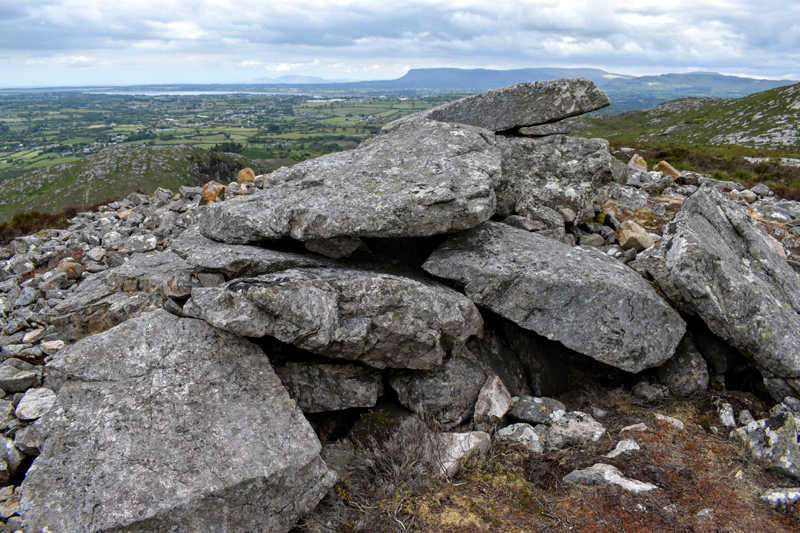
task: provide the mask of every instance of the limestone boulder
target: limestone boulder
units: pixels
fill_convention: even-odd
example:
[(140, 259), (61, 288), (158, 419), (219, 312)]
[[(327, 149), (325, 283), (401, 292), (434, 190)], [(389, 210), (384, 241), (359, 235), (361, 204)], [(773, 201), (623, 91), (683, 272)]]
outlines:
[(659, 382), (668, 387), (673, 394), (680, 397), (684, 397), (705, 391), (709, 382), (709, 375), (707, 363), (698, 350), (692, 334), (687, 334), (681, 341), (677, 348), (674, 356), (659, 368)]
[(58, 390), (57, 405), (46, 415), (48, 432), (43, 449), (25, 477), (20, 509), (28, 531), (289, 531), (302, 513), (311, 511), (336, 478), (320, 458), (320, 443), (296, 405), (289, 397), (262, 350), (251, 342), (194, 319), (181, 319), (158, 310), (76, 343), (60, 351), (47, 367)]
[(384, 129), (381, 135), (367, 141), (354, 150), (332, 154), (280, 169), (270, 175), (262, 190), (209, 206), (199, 214), (201, 233), (215, 240), (235, 244), (290, 237), (302, 241), (340, 237), (415, 237), (435, 235), (475, 226), (490, 218), (496, 209), (493, 183), (500, 175), (499, 150), (486, 139), (491, 133), (478, 128), (417, 118)]
[(346, 268), (319, 268), (315, 269), (291, 269), (278, 273), (234, 280), (218, 287), (195, 289), (184, 308), (186, 315), (203, 319), (215, 326), (237, 334), (253, 337), (271, 336), (310, 352), (334, 358), (356, 360), (377, 368), (429, 369), (438, 366), (450, 351), (460, 349), (469, 337), (482, 331), (483, 322), (478, 310), (468, 298), (441, 284), (419, 281), (396, 275)]
[(352, 408), (366, 408), (375, 406), (383, 391), (383, 386), (380, 371), (352, 364), (326, 364), (291, 362), (275, 370), (290, 395), (304, 413), (342, 410)]
[(506, 87), (470, 96), (435, 108), (426, 112), (426, 117), (434, 120), (472, 125), (494, 131), (501, 131), (519, 127), (544, 124), (579, 115), (606, 107), (611, 104), (609, 98), (588, 78), (564, 79), (525, 83)]
[(431, 419), (442, 430), (451, 430), (472, 417), (476, 401), (487, 376), (486, 372), (479, 363), (462, 356), (454, 356), (432, 370), (396, 373), (390, 380), (391, 387), (397, 392), (400, 403), (421, 416)]
[(571, 349), (618, 368), (633, 372), (660, 365), (671, 357), (686, 328), (678, 313), (669, 306), (641, 276), (621, 263), (594, 249), (575, 248), (504, 224), (491, 222), (451, 237), (435, 250), (422, 267), (432, 275), (452, 280), (464, 286), (464, 293), (475, 302), (525, 328), (558, 342)]
[[(763, 373), (784, 381), (796, 390), (800, 390), (794, 380), (800, 377), (800, 277), (770, 244), (770, 237), (760, 223), (752, 219), (748, 210), (712, 187), (702, 187), (685, 201), (681, 210), (665, 228), (662, 241), (638, 256), (636, 262), (655, 282), (675, 307), (689, 314), (698, 315), (713, 333), (752, 358)], [(784, 395), (779, 395), (774, 399), (781, 400)]]
[(609, 188), (614, 179), (613, 164), (614, 157), (610, 155), (608, 142), (602, 139), (586, 139), (575, 137), (554, 136), (537, 138), (509, 137), (496, 136), (494, 142), (500, 150), (502, 158), (502, 172), (495, 186), (497, 201), (497, 213), (502, 216), (513, 215), (519, 201), (528, 201), (536, 205), (545, 206), (560, 212), (570, 208), (578, 222), (594, 217), (596, 211), (602, 211), (608, 198)]

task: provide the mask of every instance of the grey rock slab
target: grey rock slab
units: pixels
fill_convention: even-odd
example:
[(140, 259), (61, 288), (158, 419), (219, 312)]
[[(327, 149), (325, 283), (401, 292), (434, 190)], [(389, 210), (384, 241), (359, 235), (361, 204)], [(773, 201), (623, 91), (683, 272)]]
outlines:
[(531, 425), (526, 423), (517, 423), (498, 430), (495, 434), (495, 440), (500, 441), (505, 441), (520, 445), (534, 453), (544, 453), (544, 443)]
[(677, 312), (670, 307), (640, 275), (602, 252), (592, 249), (576, 248), (499, 223), (489, 222), (479, 227), (454, 235), (433, 252), (422, 267), (432, 275), (453, 280), (464, 285), (465, 294), (475, 302), (523, 327), (600, 361), (630, 372), (637, 372), (661, 364), (671, 357), (685, 330), (685, 324)]
[(606, 428), (594, 419), (591, 415), (578, 411), (570, 411), (560, 418), (552, 422), (550, 429), (548, 433), (547, 442), (548, 449), (561, 449), (572, 446), (580, 446), (590, 442), (597, 442), (606, 433)]
[(505, 87), (474, 95), (439, 106), (424, 113), (427, 118), (440, 121), (467, 124), (495, 131), (500, 131), (518, 127), (544, 124), (579, 115), (606, 107), (611, 104), (609, 98), (588, 78), (566, 78), (554, 80), (525, 83)]
[(298, 408), (285, 391), (263, 351), (246, 340), (193, 319), (181, 319), (158, 310), (76, 343), (60, 351), (48, 367), (58, 390), (57, 406), (48, 415), (48, 435), (41, 453), (25, 477), (20, 508), (28, 528), (33, 531), (137, 531), (149, 530), (214, 531), (287, 531), (294, 526), (300, 514), (311, 511), (333, 483), (334, 477), (320, 457), (320, 443)]
[(760, 223), (752, 219), (746, 207), (736, 203), (714, 188), (703, 187), (685, 201), (681, 210), (665, 228), (662, 241), (638, 256), (636, 260), (655, 281), (669, 300), (681, 311), (700, 316), (712, 332), (751, 357), (760, 369), (782, 379), (800, 378), (800, 277), (772, 247), (769, 236)]
[(519, 201), (528, 201), (560, 211), (570, 209), (579, 222), (594, 217), (596, 211), (602, 211), (608, 198), (609, 188), (614, 179), (613, 168), (608, 142), (602, 139), (588, 139), (558, 136), (537, 138), (505, 137), (499, 136), (494, 138), (494, 142), (501, 151), (502, 173), (496, 181), (497, 213), (502, 216), (512, 215)]
[(535, 397), (524, 395), (526, 396), (515, 397), (508, 414), (511, 418), (532, 424), (537, 424), (541, 423), (548, 424), (560, 418), (567, 412), (564, 404), (557, 400), (545, 397)]
[(571, 129), (570, 125), (562, 123), (552, 123), (550, 124), (544, 124), (536, 126), (523, 127), (519, 129), (519, 134), (533, 137), (555, 135), (565, 135), (571, 133)]
[(26, 370), (21, 370), (4, 364), (0, 366), (0, 389), (7, 392), (23, 392), (37, 383), (38, 377), (34, 372)]
[(26, 421), (36, 420), (44, 415), (52, 408), (56, 401), (56, 395), (50, 388), (37, 388), (29, 389), (16, 407), (15, 414), (18, 419)]
[(187, 229), (172, 242), (171, 249), (188, 263), (200, 270), (216, 273), (222, 273), (231, 278), (255, 276), (277, 272), (291, 268), (333, 267), (337, 265), (335, 261), (313, 254), (304, 254), (270, 249), (257, 246), (221, 243), (203, 236), (200, 232), (199, 227), (195, 225)]
[(691, 334), (686, 334), (676, 349), (675, 355), (661, 366), (658, 374), (660, 383), (667, 386), (673, 394), (679, 397), (685, 397), (705, 391), (708, 387), (709, 375), (707, 363), (698, 350)]
[(609, 199), (616, 203), (621, 205), (626, 208), (631, 209), (638, 209), (647, 205), (649, 196), (646, 192), (640, 189), (625, 185), (615, 184), (611, 186), (609, 193)]
[(460, 350), (468, 338), (482, 331), (483, 322), (478, 310), (471, 301), (456, 291), (434, 282), (422, 282), (391, 274), (344, 268), (319, 268), (315, 269), (291, 269), (278, 273), (234, 280), (220, 287), (195, 289), (192, 298), (184, 307), (184, 313), (205, 320), (218, 327), (242, 335), (256, 337), (270, 336), (308, 351), (329, 357), (356, 360), (377, 368), (429, 369), (441, 364), (448, 352)]
[(344, 236), (357, 237), (415, 237), (435, 235), (476, 226), (491, 217), (496, 209), (493, 182), (500, 174), (499, 151), (483, 137), (490, 132), (467, 126), (416, 119), (385, 128), (380, 135), (361, 144), (357, 149), (328, 155), (277, 170), (257, 193), (204, 207), (199, 214), (200, 229), (203, 235), (218, 241), (240, 244), (289, 236), (302, 241)]
[(456, 427), (466, 420), (472, 417), (476, 400), (488, 375), (479, 363), (462, 356), (453, 356), (437, 367), (430, 370), (398, 373), (390, 378), (390, 385), (397, 392), (400, 403), (421, 416), (430, 418), (442, 429), (446, 431)]
[(352, 408), (366, 408), (375, 406), (383, 391), (382, 377), (379, 371), (352, 364), (326, 364), (290, 362), (284, 366), (276, 369), (278, 376), (289, 394), (304, 413), (342, 410)]
[(635, 494), (658, 489), (658, 487), (649, 483), (643, 482), (625, 477), (617, 468), (611, 465), (600, 463), (596, 464), (583, 470), (575, 470), (563, 478), (564, 484), (583, 484), (593, 486), (607, 487), (614, 485), (618, 486)]

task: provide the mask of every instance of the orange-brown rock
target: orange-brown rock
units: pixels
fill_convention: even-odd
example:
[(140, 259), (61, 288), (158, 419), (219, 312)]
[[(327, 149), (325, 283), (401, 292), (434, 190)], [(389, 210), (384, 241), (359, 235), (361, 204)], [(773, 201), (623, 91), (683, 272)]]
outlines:
[(79, 279), (83, 272), (83, 267), (80, 263), (70, 262), (61, 262), (57, 267), (58, 270), (65, 272), (70, 279)]
[(255, 173), (250, 167), (239, 170), (237, 182), (240, 184), (252, 182), (255, 180)]
[(641, 251), (654, 245), (654, 239), (640, 226), (632, 221), (624, 221), (619, 227), (616, 233), (616, 237), (622, 248), (626, 250), (632, 248)]
[(204, 185), (201, 194), (201, 199), (199, 205), (207, 205), (224, 200), (225, 191), (225, 187), (217, 181), (210, 181)]
[(655, 168), (656, 171), (660, 171), (664, 175), (672, 177), (674, 179), (678, 179), (680, 176), (680, 172), (678, 171), (668, 163), (665, 161), (660, 161)]

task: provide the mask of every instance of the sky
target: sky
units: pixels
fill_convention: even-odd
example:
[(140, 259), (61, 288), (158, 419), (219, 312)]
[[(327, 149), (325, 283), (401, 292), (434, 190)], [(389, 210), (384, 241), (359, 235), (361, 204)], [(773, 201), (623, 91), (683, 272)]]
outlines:
[(412, 68), (448, 67), (506, 69), (540, 67), (594, 67), (621, 74), (644, 75), (701, 70), (762, 78), (800, 79), (800, 0), (466, 0), (427, 0), (382, 2), (375, 0), (122, 0), (0, 0), (0, 87), (28, 87), (188, 83), (232, 83), (291, 74), (354, 80), (396, 79)]

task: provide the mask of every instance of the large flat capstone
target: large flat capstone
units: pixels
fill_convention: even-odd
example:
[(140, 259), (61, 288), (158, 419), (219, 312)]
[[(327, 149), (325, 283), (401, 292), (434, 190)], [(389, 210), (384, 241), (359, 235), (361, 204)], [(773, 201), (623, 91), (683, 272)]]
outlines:
[(501, 131), (523, 126), (529, 126), (548, 123), (600, 109), (610, 105), (610, 99), (588, 78), (564, 79), (518, 84), (470, 96), (435, 108), (425, 113), (426, 117), (435, 120), (472, 125), (494, 131)]
[(262, 191), (209, 206), (198, 216), (202, 235), (215, 240), (239, 244), (284, 237), (305, 241), (343, 236), (358, 237), (411, 237), (435, 235), (476, 226), (494, 215), (495, 201), (492, 181), (500, 172), (499, 151), (484, 138), (492, 133), (473, 127), (421, 119), (400, 123), (351, 151), (332, 154), (280, 169), (271, 174)]
[(271, 336), (305, 350), (328, 357), (356, 360), (377, 368), (430, 369), (440, 364), (449, 352), (461, 347), (469, 337), (482, 331), (483, 321), (472, 301), (456, 291), (438, 283), (419, 281), (396, 275), (349, 268), (317, 268), (313, 269), (291, 269), (278, 273), (234, 280), (218, 287), (195, 289), (183, 310), (188, 315), (203, 319), (219, 328), (241, 335), (253, 337)]
[(659, 365), (671, 357), (687, 327), (678, 313), (670, 307), (641, 276), (621, 263), (596, 250), (571, 246), (500, 223), (489, 222), (481, 226), (452, 236), (433, 253), (422, 267), (432, 275), (464, 283), (465, 294), (476, 303), (528, 329), (602, 362), (630, 372), (637, 372)]
[[(703, 186), (683, 203), (682, 209), (665, 228), (663, 240), (637, 258), (636, 263), (650, 275), (673, 304), (682, 311), (700, 316), (712, 332), (751, 357), (761, 369), (791, 383), (800, 377), (800, 277), (773, 246), (765, 229), (751, 217), (747, 208), (731, 200), (715, 188)], [(795, 392), (800, 392), (800, 382), (794, 382)]]
[(180, 319), (163, 311), (155, 311), (60, 350), (48, 367), (53, 385), (58, 389), (58, 402), (40, 422), (49, 432), (42, 451), (27, 474), (20, 506), (28, 531), (91, 532), (110, 531), (285, 532), (293, 527), (301, 513), (310, 512), (332, 484), (334, 476), (319, 456), (320, 443), (298, 408), (285, 391), (263, 351), (248, 341), (195, 319)]

